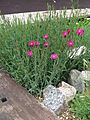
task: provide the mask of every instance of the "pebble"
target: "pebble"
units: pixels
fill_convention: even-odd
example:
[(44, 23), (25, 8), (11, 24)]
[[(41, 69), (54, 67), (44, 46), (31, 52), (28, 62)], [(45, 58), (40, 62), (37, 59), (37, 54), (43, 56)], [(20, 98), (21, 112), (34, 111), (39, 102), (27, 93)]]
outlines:
[(71, 113), (69, 109), (67, 111), (63, 112), (63, 115), (62, 113), (59, 117), (58, 115), (59, 120), (76, 120), (75, 115), (74, 117), (73, 113)]
[(64, 117), (60, 117), (60, 120), (64, 119), (62, 118)]
[(68, 117), (66, 117), (66, 120), (68, 120)]

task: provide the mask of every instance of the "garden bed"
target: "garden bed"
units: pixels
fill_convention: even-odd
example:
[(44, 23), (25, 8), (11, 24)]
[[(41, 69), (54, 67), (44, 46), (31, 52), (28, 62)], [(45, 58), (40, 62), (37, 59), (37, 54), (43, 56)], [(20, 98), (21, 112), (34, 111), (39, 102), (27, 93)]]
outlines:
[[(69, 74), (72, 69), (76, 69), (80, 71), (84, 70), (89, 69), (90, 55), (89, 56), (90, 51), (90, 47), (89, 43), (90, 37), (89, 33), (90, 31), (90, 22), (88, 19), (87, 21), (87, 16), (85, 16), (82, 21), (82, 16), (80, 10), (75, 12), (73, 8), (70, 13), (69, 17), (67, 17), (66, 10), (57, 14), (55, 10), (53, 9), (54, 10), (47, 12), (48, 16), (44, 15), (44, 20), (38, 13), (34, 19), (32, 19), (32, 16), (29, 16), (25, 22), (24, 18), (23, 21), (18, 18), (14, 18), (13, 21), (9, 21), (9, 20), (2, 16), (2, 21), (0, 24), (0, 43), (1, 41), (0, 50), (0, 66), (4, 68), (15, 80), (27, 89), (30, 93), (36, 97), (43, 97), (43, 91), (46, 86), (51, 85), (57, 87), (61, 81), (63, 81), (68, 82)], [(83, 50), (79, 55), (74, 53), (74, 55), (72, 54), (73, 50), (78, 50), (81, 46), (85, 46), (83, 47), (87, 49), (84, 53)]]

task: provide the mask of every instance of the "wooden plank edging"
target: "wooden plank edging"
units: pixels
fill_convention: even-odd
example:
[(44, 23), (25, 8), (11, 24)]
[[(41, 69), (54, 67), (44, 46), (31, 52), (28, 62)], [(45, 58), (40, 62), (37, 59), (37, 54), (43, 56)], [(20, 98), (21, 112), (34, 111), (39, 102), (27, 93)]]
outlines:
[(0, 100), (0, 113), (5, 112), (3, 113), (7, 113), (15, 120), (59, 120), (57, 116), (54, 115), (49, 111), (41, 106), (41, 104), (30, 94), (29, 94), (27, 90), (17, 83), (16, 82), (16, 81), (7, 74), (1, 69), (0, 70), (0, 96), (4, 95), (7, 99), (7, 101), (3, 103)]

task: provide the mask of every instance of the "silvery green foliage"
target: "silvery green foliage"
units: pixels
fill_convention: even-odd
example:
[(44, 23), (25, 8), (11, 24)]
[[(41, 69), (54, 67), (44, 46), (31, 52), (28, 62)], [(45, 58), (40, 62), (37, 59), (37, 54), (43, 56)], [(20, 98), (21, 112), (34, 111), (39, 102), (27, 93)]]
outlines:
[(82, 47), (75, 48), (69, 51), (67, 52), (69, 53), (67, 53), (70, 58), (74, 58), (81, 55), (85, 54), (87, 48), (84, 46), (80, 46)]

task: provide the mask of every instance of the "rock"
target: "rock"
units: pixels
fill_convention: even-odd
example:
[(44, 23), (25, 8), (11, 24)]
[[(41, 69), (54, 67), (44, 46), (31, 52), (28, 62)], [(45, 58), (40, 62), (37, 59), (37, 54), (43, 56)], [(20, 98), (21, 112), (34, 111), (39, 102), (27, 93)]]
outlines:
[(82, 71), (80, 75), (80, 76), (90, 87), (90, 71)]
[(47, 85), (47, 89), (46, 87), (43, 92), (44, 98), (43, 102), (42, 103), (43, 106), (46, 107), (52, 112), (58, 115), (62, 113), (62, 112), (65, 108), (66, 104), (65, 101), (65, 97), (63, 93), (58, 89), (51, 85), (49, 85), (48, 87)]
[[(70, 75), (70, 79), (72, 80), (76, 80), (79, 76), (81, 73), (81, 72), (75, 69), (73, 70), (71, 70)], [(71, 83), (72, 82), (74, 81), (70, 81), (70, 83), (72, 84), (74, 83)]]
[(77, 92), (82, 92), (82, 94), (85, 90), (85, 86), (83, 77), (81, 76), (81, 72), (77, 70), (71, 70), (70, 75), (70, 79), (68, 81), (69, 84), (75, 87)]
[(76, 89), (72, 86), (68, 84), (63, 81), (62, 82), (62, 86), (58, 88), (65, 96), (66, 101), (67, 103), (74, 99), (74, 98), (76, 94)]
[(85, 80), (90, 80), (90, 71), (83, 71), (82, 70), (81, 75), (84, 79)]
[(74, 58), (83, 54), (85, 54), (87, 48), (84, 46), (83, 46), (76, 48), (72, 49), (72, 51), (68, 51), (68, 53), (67, 53), (70, 58)]

